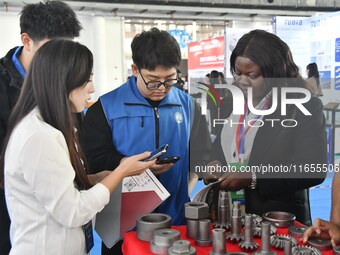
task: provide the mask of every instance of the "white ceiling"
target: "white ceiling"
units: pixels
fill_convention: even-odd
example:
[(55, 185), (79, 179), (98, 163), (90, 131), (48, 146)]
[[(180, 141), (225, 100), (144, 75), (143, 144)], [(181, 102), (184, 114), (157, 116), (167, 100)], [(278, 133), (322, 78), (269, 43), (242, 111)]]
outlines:
[[(291, 16), (311, 16), (321, 12), (340, 11), (340, 0), (174, 0), (170, 1), (166, 0), (147, 0), (143, 1), (131, 0), (122, 1), (117, 0), (81, 1), (75, 1), (66, 1), (75, 11), (100, 15), (144, 19), (188, 20), (201, 21), (205, 20), (216, 21), (245, 20), (267, 20), (274, 16), (280, 16), (284, 15)], [(36, 0), (11, 0), (0, 2), (0, 11), (9, 11), (21, 9), (24, 3), (28, 3), (39, 2)]]

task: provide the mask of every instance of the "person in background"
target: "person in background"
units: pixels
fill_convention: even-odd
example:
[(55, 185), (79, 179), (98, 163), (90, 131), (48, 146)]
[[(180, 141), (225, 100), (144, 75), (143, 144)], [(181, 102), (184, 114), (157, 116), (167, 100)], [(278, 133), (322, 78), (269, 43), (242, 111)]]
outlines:
[[(178, 82), (177, 69), (181, 62), (181, 53), (177, 41), (167, 32), (153, 28), (135, 36), (131, 44), (133, 63), (131, 67), (133, 75), (128, 82), (101, 97), (86, 113), (80, 137), (91, 173), (96, 173), (106, 169), (114, 169), (124, 157), (147, 150), (153, 150), (165, 144), (170, 144), (165, 157), (180, 156), (180, 160), (173, 164), (154, 164), (151, 169), (171, 195), (157, 208), (155, 212), (166, 213), (172, 217), (172, 224), (177, 225), (185, 224), (184, 211), (184, 204), (189, 201), (188, 185), (189, 179), (189, 139), (190, 141), (190, 163), (196, 158), (200, 161), (208, 160), (209, 152), (211, 142), (205, 119), (199, 107), (187, 93), (173, 87)], [(102, 254), (121, 254), (121, 245), (115, 245), (111, 250), (102, 245)]]
[[(215, 119), (219, 119), (219, 106), (215, 104), (215, 103), (211, 97), (207, 96), (207, 109), (209, 109), (210, 115), (210, 126), (211, 134), (216, 135), (217, 131), (217, 127), (214, 127), (213, 124)], [(219, 90), (221, 89), (216, 89), (214, 85), (219, 84), (220, 80), (219, 79), (219, 72), (216, 70), (212, 70), (210, 73), (209, 78), (209, 82), (208, 84), (214, 88), (219, 94), (220, 95)]]
[(218, 72), (219, 84), (227, 84), (226, 80), (225, 79), (223, 72)]
[(340, 178), (339, 165), (337, 168), (338, 171), (336, 171), (333, 178), (332, 187), (332, 198), (331, 217), (331, 222), (333, 222), (340, 225)]
[(181, 91), (185, 91), (184, 90), (185, 81), (182, 79), (182, 75), (180, 70), (178, 69), (177, 68), (177, 72), (178, 82), (173, 86), (181, 90)]
[[(72, 39), (79, 36), (80, 31), (82, 28), (75, 14), (68, 5), (60, 1), (46, 1), (45, 3), (41, 3), (28, 4), (22, 9), (20, 17), (20, 25), (22, 46), (15, 47), (8, 52), (4, 57), (0, 59), (0, 151), (3, 144), (5, 135), (7, 128), (7, 124), (9, 116), (18, 98), (29, 65), (34, 55), (38, 48), (51, 39), (60, 37)], [(9, 236), (10, 221), (5, 202), (4, 190), (0, 188), (0, 255), (8, 254), (11, 246)]]
[[(311, 225), (311, 221), (308, 188), (321, 183), (325, 179), (325, 174), (317, 174), (298, 170), (292, 173), (287, 173), (283, 171), (263, 173), (264, 167), (275, 167), (279, 170), (282, 166), (296, 168), (300, 166), (308, 167), (312, 164), (327, 164), (327, 145), (322, 102), (317, 97), (313, 97), (303, 105), (312, 115), (305, 115), (295, 104), (286, 104), (286, 115), (282, 114), (280, 103), (269, 115), (258, 115), (249, 110), (248, 103), (252, 104), (257, 110), (266, 110), (271, 109), (273, 100), (273, 88), (296, 87), (300, 89), (304, 87), (304, 82), (294, 61), (288, 45), (275, 35), (262, 30), (253, 30), (241, 37), (231, 55), (230, 62), (231, 72), (234, 77), (234, 83), (243, 93), (245, 101), (244, 107), (245, 111), (243, 115), (233, 114), (233, 96), (227, 95), (223, 100), (221, 118), (228, 121), (228, 125), (223, 125), (214, 143), (211, 160), (217, 160), (216, 164), (225, 165), (235, 163), (246, 165), (259, 171), (237, 171), (223, 174), (219, 188), (228, 191), (237, 191), (245, 188), (245, 212), (260, 215), (269, 211), (285, 211), (295, 214), (297, 220), (306, 225)], [(298, 93), (289, 93), (289, 100), (299, 100), (302, 95)], [(252, 92), (252, 99), (248, 97), (250, 88)], [(272, 123), (273, 118), (278, 122)], [(277, 102), (280, 102), (280, 95)], [(282, 125), (282, 121), (287, 124)]]
[[(92, 220), (98, 212), (102, 210), (109, 201), (110, 195), (119, 184), (124, 177), (141, 173), (156, 162), (142, 162), (151, 152), (147, 152), (127, 158), (113, 171), (107, 171), (97, 174), (87, 176), (84, 165), (85, 160), (82, 154), (75, 130), (76, 120), (72, 113), (82, 112), (95, 89), (92, 81), (93, 77), (93, 56), (87, 47), (72, 40), (50, 40), (40, 48), (33, 58), (18, 101), (11, 114), (1, 157), (1, 177), (0, 182), (5, 184), (5, 193), (10, 217), (12, 221), (10, 231), (12, 246), (10, 254), (88, 254), (91, 248), (89, 244), (88, 231), (92, 231)], [(82, 227), (87, 228), (84, 232)]]
[(318, 67), (316, 63), (309, 63), (306, 68), (306, 72), (308, 77), (305, 81), (305, 87), (310, 91), (312, 95), (317, 96), (323, 96), (322, 90), (321, 89), (320, 80), (319, 76)]

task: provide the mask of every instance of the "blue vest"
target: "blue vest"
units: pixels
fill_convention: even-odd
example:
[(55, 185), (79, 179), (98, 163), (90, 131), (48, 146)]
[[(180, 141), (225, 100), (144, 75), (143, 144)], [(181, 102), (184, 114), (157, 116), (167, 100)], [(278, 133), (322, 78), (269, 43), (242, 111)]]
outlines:
[(160, 181), (169, 192), (171, 196), (158, 207), (157, 212), (165, 213), (171, 216), (173, 225), (180, 225), (185, 224), (184, 211), (184, 203), (189, 202), (188, 189), (189, 157), (190, 115), (190, 96), (174, 87), (162, 100), (157, 108), (152, 108), (147, 100), (140, 94), (133, 75), (129, 81), (118, 88), (100, 97), (100, 100), (105, 114), (112, 131), (112, 141), (115, 147), (120, 154), (127, 156), (141, 153), (145, 151), (152, 151), (165, 144), (170, 144), (167, 152), (163, 157), (179, 156), (182, 158), (169, 170), (160, 176)]

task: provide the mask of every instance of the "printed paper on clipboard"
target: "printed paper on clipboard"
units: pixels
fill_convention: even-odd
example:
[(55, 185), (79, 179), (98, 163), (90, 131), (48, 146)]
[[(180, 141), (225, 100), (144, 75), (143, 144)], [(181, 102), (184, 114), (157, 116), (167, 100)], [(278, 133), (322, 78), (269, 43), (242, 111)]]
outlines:
[(111, 196), (109, 204), (97, 215), (96, 220), (95, 228), (105, 245), (109, 248), (113, 246), (118, 241), (123, 237), (124, 233), (135, 227), (137, 218), (143, 215), (151, 212), (170, 196), (169, 192), (168, 192), (150, 170), (148, 170), (137, 176), (128, 177), (124, 178), (120, 188), (117, 189)]

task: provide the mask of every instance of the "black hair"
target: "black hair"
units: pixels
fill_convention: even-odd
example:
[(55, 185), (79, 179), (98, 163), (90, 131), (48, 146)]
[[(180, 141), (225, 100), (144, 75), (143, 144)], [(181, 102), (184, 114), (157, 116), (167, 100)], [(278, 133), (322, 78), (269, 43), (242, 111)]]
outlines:
[(212, 70), (210, 74), (210, 78), (218, 78), (219, 72), (216, 70)]
[(180, 48), (175, 38), (165, 31), (161, 31), (157, 28), (153, 28), (148, 31), (143, 31), (142, 33), (135, 36), (131, 44), (132, 56), (135, 65), (140, 69), (144, 68), (150, 70), (154, 70), (156, 67), (161, 66), (165, 68), (176, 68), (180, 65), (181, 61), (181, 53)]
[(71, 111), (72, 105), (69, 99), (69, 95), (71, 91), (86, 84), (92, 72), (93, 64), (93, 56), (89, 49), (85, 46), (73, 41), (67, 40), (56, 39), (48, 42), (39, 48), (33, 58), (22, 89), (18, 101), (13, 110), (9, 120), (7, 135), (5, 139), (1, 157), (1, 173), (0, 180), (3, 180), (4, 156), (7, 145), (11, 134), (20, 121), (32, 111), (37, 106), (44, 121), (53, 127), (61, 131), (66, 141), (68, 148), (72, 165), (76, 174), (75, 180), (79, 188), (89, 188), (90, 184), (87, 178), (83, 164), (84, 160), (75, 130), (76, 121), (74, 115)]
[(307, 65), (306, 69), (309, 70), (308, 74), (308, 78), (312, 77), (319, 78), (319, 76), (318, 67), (316, 63), (311, 63)]
[[(244, 57), (248, 58), (258, 65), (261, 73), (264, 78), (279, 78), (281, 82), (275, 85), (281, 86), (304, 87), (304, 82), (300, 75), (298, 66), (294, 63), (292, 54), (287, 44), (274, 34), (261, 30), (253, 30), (241, 37), (231, 55), (230, 60), (230, 70), (233, 75), (235, 75), (235, 62), (237, 57)], [(282, 81), (286, 81), (283, 84)], [(293, 78), (295, 79), (288, 79)]]
[(313, 77), (316, 79), (317, 86), (321, 87), (320, 86), (320, 79), (319, 74), (318, 67), (316, 63), (312, 63), (308, 64), (306, 68), (308, 71), (308, 78)]
[(66, 4), (60, 1), (48, 1), (45, 3), (28, 4), (21, 10), (20, 23), (21, 33), (27, 33), (33, 41), (40, 41), (47, 38), (49, 39), (58, 38), (74, 38), (79, 36), (82, 27), (76, 15), (72, 9)]

